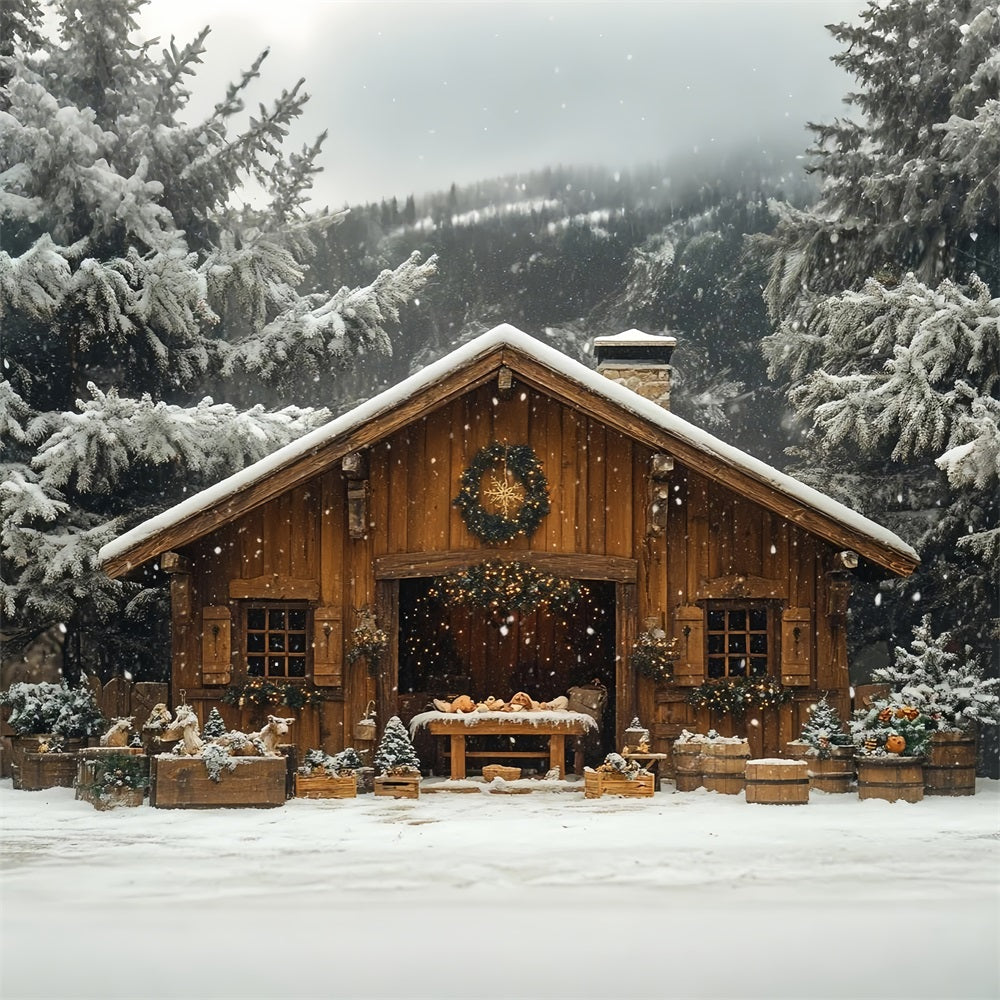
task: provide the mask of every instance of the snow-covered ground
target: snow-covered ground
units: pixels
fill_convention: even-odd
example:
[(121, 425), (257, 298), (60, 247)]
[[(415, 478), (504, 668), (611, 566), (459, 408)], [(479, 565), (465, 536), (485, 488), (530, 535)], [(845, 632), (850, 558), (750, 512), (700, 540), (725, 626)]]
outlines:
[(818, 793), (803, 807), (747, 806), (742, 796), (661, 791), (652, 800), (590, 799), (569, 791), (525, 795), (425, 794), (417, 802), (365, 796), (345, 801), (292, 801), (281, 809), (188, 811), (125, 808), (104, 814), (73, 798), (72, 789), (17, 793), (0, 781), (3, 852), (0, 996), (69, 998), (347, 997), (510, 998), (959, 998), (1000, 996), (1000, 782), (980, 780), (976, 797), (893, 804)]

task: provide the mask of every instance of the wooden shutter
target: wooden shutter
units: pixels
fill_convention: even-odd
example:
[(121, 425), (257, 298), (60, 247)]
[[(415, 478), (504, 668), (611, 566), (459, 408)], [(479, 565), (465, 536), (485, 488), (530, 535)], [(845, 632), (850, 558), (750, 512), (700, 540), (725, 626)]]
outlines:
[(229, 685), (231, 674), (231, 620), (228, 606), (207, 606), (202, 609), (202, 681), (204, 685)]
[(674, 683), (683, 686), (695, 686), (705, 681), (705, 614), (703, 608), (696, 606), (682, 606), (675, 609), (674, 616), (674, 635), (677, 640), (678, 658), (673, 667)]
[(812, 674), (812, 651), (814, 644), (813, 616), (811, 608), (786, 608), (782, 614), (781, 651), (781, 683), (790, 686), (810, 686)]
[(339, 607), (321, 607), (314, 610), (313, 651), (313, 681), (315, 685), (338, 687), (343, 684), (343, 629), (342, 612)]

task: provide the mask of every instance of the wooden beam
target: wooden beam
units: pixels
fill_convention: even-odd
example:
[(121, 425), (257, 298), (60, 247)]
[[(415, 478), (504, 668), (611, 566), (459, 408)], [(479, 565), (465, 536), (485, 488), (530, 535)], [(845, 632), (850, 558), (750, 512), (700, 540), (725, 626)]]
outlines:
[(249, 579), (234, 579), (229, 582), (229, 595), (231, 599), (262, 599), (319, 601), (320, 586), (318, 581), (313, 579), (296, 579), (283, 577), (276, 573)]
[(173, 551), (162, 552), (160, 559), (161, 568), (166, 574), (181, 573), (186, 573), (188, 574), (192, 572), (192, 564), (190, 559)]
[(374, 560), (376, 579), (396, 579), (441, 576), (489, 560), (525, 562), (544, 572), (572, 579), (606, 580), (624, 583), (635, 583), (638, 575), (636, 559), (583, 554), (562, 554), (530, 551), (511, 551), (475, 549), (425, 553), (400, 553), (381, 556)]

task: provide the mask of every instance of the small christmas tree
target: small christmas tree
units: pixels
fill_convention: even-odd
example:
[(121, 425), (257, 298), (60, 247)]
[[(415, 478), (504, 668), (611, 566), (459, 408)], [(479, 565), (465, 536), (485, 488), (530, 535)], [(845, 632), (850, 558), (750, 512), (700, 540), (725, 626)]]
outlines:
[(375, 754), (374, 762), (376, 771), (379, 775), (419, 773), (420, 763), (406, 729), (398, 716), (393, 716), (388, 722)]
[(928, 614), (914, 629), (910, 652), (896, 646), (893, 665), (873, 671), (872, 678), (875, 682), (889, 684), (908, 703), (917, 707), (932, 720), (936, 728), (943, 731), (961, 731), (971, 729), (975, 724), (1000, 725), (1000, 678), (984, 678), (982, 665), (972, 656), (972, 647), (966, 646), (961, 654), (949, 650), (954, 644), (951, 633), (946, 632), (935, 637), (932, 633), (931, 620)]
[(829, 704), (824, 696), (811, 708), (809, 718), (802, 730), (800, 739), (808, 744), (820, 759), (828, 759), (835, 747), (846, 747), (852, 745), (851, 737), (844, 731), (842, 722), (835, 707)]
[(201, 734), (203, 738), (211, 740), (223, 735), (227, 732), (227, 728), (217, 707), (213, 707), (202, 729)]

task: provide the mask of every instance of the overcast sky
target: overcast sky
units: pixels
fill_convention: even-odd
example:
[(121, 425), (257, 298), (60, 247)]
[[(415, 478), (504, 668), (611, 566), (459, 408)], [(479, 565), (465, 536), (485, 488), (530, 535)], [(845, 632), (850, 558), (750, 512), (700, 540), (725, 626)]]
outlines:
[(836, 47), (824, 24), (855, 19), (863, 0), (707, 0), (647, 2), (389, 2), (333, 0), (152, 0), (141, 21), (144, 35), (186, 41), (205, 23), (212, 27), (206, 60), (193, 85), (197, 112), (208, 111), (229, 81), (265, 47), (272, 49), (250, 97), (266, 103), (302, 76), (312, 98), (295, 139), (298, 145), (329, 128), (315, 200), (331, 206), (443, 189), (450, 185), (558, 164), (602, 164), (621, 169), (696, 150), (707, 156), (722, 144), (750, 140), (768, 148), (783, 134), (805, 148), (805, 121), (829, 119), (840, 112), (850, 80), (828, 61)]

